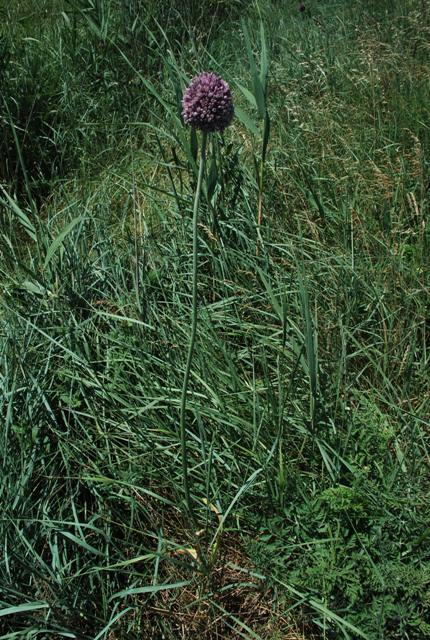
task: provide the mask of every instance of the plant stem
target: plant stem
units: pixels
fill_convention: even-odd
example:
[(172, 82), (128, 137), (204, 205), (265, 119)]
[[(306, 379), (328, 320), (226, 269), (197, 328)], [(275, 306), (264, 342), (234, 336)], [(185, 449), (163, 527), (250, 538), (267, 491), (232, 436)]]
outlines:
[(191, 518), (195, 522), (194, 512), (191, 500), (188, 463), (188, 453), (185, 418), (188, 387), (196, 335), (197, 321), (197, 284), (198, 262), (198, 213), (202, 183), (206, 158), (206, 154), (207, 132), (202, 132), (201, 153), (199, 170), (194, 202), (193, 215), (193, 257), (192, 280), (192, 304), (191, 327), (191, 333), (189, 346), (182, 389), (180, 411), (180, 434), (182, 458), (183, 485), (187, 509)]

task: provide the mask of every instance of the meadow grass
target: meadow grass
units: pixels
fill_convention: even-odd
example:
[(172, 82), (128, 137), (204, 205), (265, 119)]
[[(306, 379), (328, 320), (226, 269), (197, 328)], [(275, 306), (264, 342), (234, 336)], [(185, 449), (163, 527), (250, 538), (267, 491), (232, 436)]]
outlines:
[[(304, 14), (293, 1), (187, 3), (127, 0), (0, 0), (0, 214), (1, 218), (0, 445), (0, 640), (64, 638), (95, 640), (206, 638), (420, 640), (430, 636), (429, 479), (430, 378), (429, 373), (429, 135), (430, 7), (427, 0), (307, 2)], [(211, 68), (231, 83), (237, 109), (233, 126), (210, 142), (200, 210), (197, 335), (187, 393), (186, 428), (193, 522), (184, 501), (180, 429), (181, 393), (190, 335), (193, 195), (197, 178), (195, 140), (180, 119), (180, 98), (190, 76)]]

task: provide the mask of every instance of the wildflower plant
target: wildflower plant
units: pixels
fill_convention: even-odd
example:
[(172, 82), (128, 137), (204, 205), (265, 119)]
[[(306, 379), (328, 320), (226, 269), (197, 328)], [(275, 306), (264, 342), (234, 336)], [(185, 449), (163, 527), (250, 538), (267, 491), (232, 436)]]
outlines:
[(190, 494), (188, 460), (188, 451), (186, 433), (186, 402), (197, 328), (197, 295), (198, 273), (198, 213), (203, 179), (205, 171), (207, 142), (209, 134), (217, 132), (221, 132), (231, 124), (234, 114), (233, 100), (231, 91), (227, 82), (214, 73), (204, 72), (193, 79), (185, 91), (182, 101), (182, 115), (185, 123), (192, 127), (194, 134), (201, 130), (201, 140), (198, 176), (194, 199), (193, 214), (193, 252), (191, 333), (181, 395), (180, 414), (180, 433), (182, 456), (183, 480), (185, 499), (189, 515), (194, 521), (194, 512)]

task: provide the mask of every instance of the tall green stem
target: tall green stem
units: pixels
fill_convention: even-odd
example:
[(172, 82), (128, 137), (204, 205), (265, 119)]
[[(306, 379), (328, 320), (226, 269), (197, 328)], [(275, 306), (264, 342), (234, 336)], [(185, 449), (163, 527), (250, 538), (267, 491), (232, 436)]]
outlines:
[(185, 418), (187, 394), (196, 335), (197, 321), (197, 284), (198, 262), (198, 213), (202, 183), (206, 158), (206, 154), (207, 132), (202, 132), (201, 152), (199, 170), (194, 202), (193, 215), (193, 257), (192, 280), (192, 302), (191, 333), (187, 359), (182, 389), (180, 411), (180, 432), (182, 460), (183, 484), (187, 510), (194, 521), (194, 512), (191, 499), (190, 488), (188, 462), (188, 453)]

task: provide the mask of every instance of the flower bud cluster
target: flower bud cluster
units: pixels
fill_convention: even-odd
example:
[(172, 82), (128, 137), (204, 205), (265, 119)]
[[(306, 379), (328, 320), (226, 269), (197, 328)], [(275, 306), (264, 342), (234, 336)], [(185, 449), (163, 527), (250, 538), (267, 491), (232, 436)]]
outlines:
[(227, 82), (215, 74), (210, 72), (204, 72), (193, 79), (184, 94), (182, 102), (182, 113), (185, 123), (197, 129), (208, 132), (222, 131), (229, 126), (233, 118), (234, 114), (233, 100), (230, 88)]

